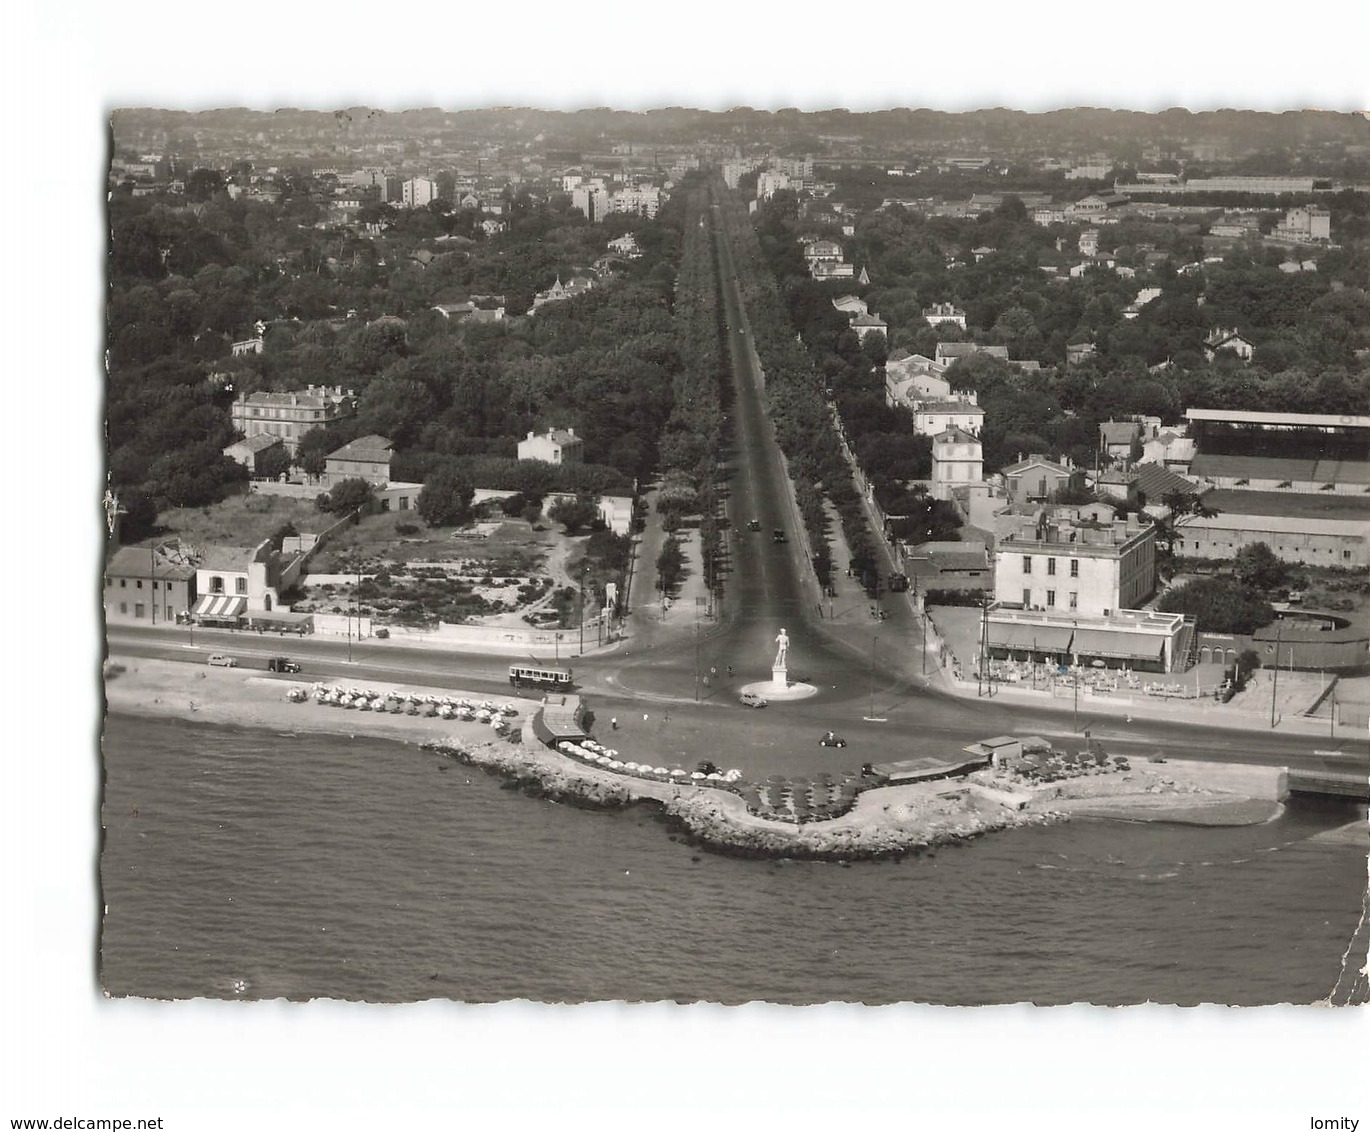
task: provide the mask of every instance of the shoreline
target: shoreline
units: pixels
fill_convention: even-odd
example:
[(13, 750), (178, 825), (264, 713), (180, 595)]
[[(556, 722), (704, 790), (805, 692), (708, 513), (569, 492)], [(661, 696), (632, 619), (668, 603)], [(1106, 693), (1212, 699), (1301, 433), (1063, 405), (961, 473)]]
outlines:
[[(872, 787), (859, 794), (850, 810), (837, 817), (800, 824), (772, 820), (750, 812), (741, 796), (725, 789), (637, 778), (583, 763), (542, 745), (532, 735), (531, 720), (542, 702), (513, 696), (498, 697), (519, 709), (510, 736), (497, 737), (486, 724), (417, 716), (362, 712), (285, 699), (290, 688), (312, 689), (314, 682), (270, 677), (242, 669), (201, 668), (184, 662), (110, 657), (104, 685), (106, 713), (271, 731), (378, 738), (429, 749), (499, 776), (509, 788), (573, 805), (610, 810), (647, 802), (659, 808), (668, 826), (681, 830), (702, 847), (738, 856), (843, 861), (899, 858), (1005, 829), (1077, 819), (1170, 822), (1217, 827), (1261, 823), (1281, 813), (1282, 772), (1269, 768), (1183, 762), (1103, 768), (1050, 784), (1028, 782), (1003, 770), (985, 769), (957, 779)], [(437, 692), (412, 685), (369, 682), (374, 688)]]

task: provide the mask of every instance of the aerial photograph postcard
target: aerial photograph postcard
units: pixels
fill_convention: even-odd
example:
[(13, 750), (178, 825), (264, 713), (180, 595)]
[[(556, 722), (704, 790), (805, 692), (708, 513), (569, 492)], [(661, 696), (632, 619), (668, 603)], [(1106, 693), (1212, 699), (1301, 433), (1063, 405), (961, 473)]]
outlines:
[(909, 1004), (1365, 1005), (1370, 778), (1370, 121), (1363, 113), (1242, 109), (564, 108), (465, 104), (109, 106), (100, 177), (105, 228), (103, 503), (91, 498), (103, 632), (95, 982), (111, 1004), (150, 1002)]

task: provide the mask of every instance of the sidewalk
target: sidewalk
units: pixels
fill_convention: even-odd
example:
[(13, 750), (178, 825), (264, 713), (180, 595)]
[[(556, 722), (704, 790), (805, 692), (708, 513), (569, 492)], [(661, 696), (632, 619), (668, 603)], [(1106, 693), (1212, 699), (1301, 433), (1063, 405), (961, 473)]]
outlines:
[[(1087, 686), (1079, 688), (1079, 710), (1123, 718), (1160, 719), (1194, 725), (1258, 731), (1270, 731), (1270, 680), (1258, 673), (1255, 684), (1225, 706), (1210, 696), (1184, 699), (1156, 697), (1133, 691), (1099, 694)], [(960, 679), (950, 666), (940, 673), (939, 687), (958, 698), (979, 699), (991, 693), (974, 678), (975, 630), (980, 611), (940, 606), (932, 621), (959, 662)], [(1308, 700), (1305, 692), (1301, 701), (1296, 683), (1282, 674), (1281, 700), (1276, 706), (1276, 730), (1327, 737), (1329, 741), (1366, 739), (1363, 730), (1343, 724), (1330, 726), (1327, 717), (1310, 717), (1288, 709)], [(1029, 688), (995, 679), (991, 698), (1014, 704), (1069, 711), (1077, 705), (1074, 686), (1058, 685), (1053, 690)]]

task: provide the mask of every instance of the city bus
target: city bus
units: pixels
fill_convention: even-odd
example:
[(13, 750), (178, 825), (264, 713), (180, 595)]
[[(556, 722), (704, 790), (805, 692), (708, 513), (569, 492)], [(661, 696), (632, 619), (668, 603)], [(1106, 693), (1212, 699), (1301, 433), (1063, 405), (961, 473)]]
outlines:
[(567, 691), (572, 688), (572, 673), (570, 669), (521, 664), (516, 664), (509, 667), (509, 682), (516, 688), (528, 686)]

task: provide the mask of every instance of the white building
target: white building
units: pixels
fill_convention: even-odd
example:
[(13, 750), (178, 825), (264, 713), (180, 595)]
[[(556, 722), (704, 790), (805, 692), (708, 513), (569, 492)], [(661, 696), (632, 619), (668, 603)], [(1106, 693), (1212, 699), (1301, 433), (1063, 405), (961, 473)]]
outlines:
[(932, 458), (931, 491), (934, 498), (944, 500), (949, 499), (954, 488), (971, 484), (979, 484), (983, 478), (983, 452), (981, 443), (976, 436), (953, 426), (932, 437)]
[(931, 326), (935, 326), (945, 323), (955, 324), (964, 331), (966, 324), (966, 312), (949, 302), (935, 303), (932, 307), (923, 309), (922, 314), (923, 319)]
[(1106, 616), (1121, 609), (1134, 609), (1151, 596), (1156, 582), (1155, 531), (1151, 523), (1141, 524), (1136, 513), (1109, 523), (1078, 519), (1065, 509), (1053, 513), (1044, 508), (1032, 515), (1021, 516), (1019, 528), (999, 539), (995, 553), (995, 600), (1000, 603), (1038, 610)]
[(615, 213), (623, 213), (655, 218), (663, 200), (661, 190), (654, 186), (640, 186), (632, 188), (626, 188), (613, 193), (609, 199), (609, 211)]
[(1289, 209), (1284, 220), (1277, 224), (1273, 233), (1275, 237), (1303, 242), (1330, 241), (1330, 212), (1325, 208), (1310, 206)]
[(517, 455), (519, 460), (534, 460), (554, 464), (579, 463), (583, 462), (583, 439), (577, 436), (574, 429), (552, 429), (544, 434), (528, 433), (525, 439), (519, 442)]
[(922, 435), (935, 436), (948, 430), (961, 430), (978, 436), (983, 427), (985, 414), (983, 409), (972, 401), (952, 398), (945, 400), (921, 400), (912, 405), (914, 417), (915, 430)]
[(438, 188), (436, 182), (427, 178), (411, 178), (402, 184), (402, 206), (409, 209), (424, 207), (438, 198)]
[(611, 211), (609, 192), (602, 187), (590, 186), (579, 186), (572, 190), (572, 205), (592, 222), (602, 221)]

